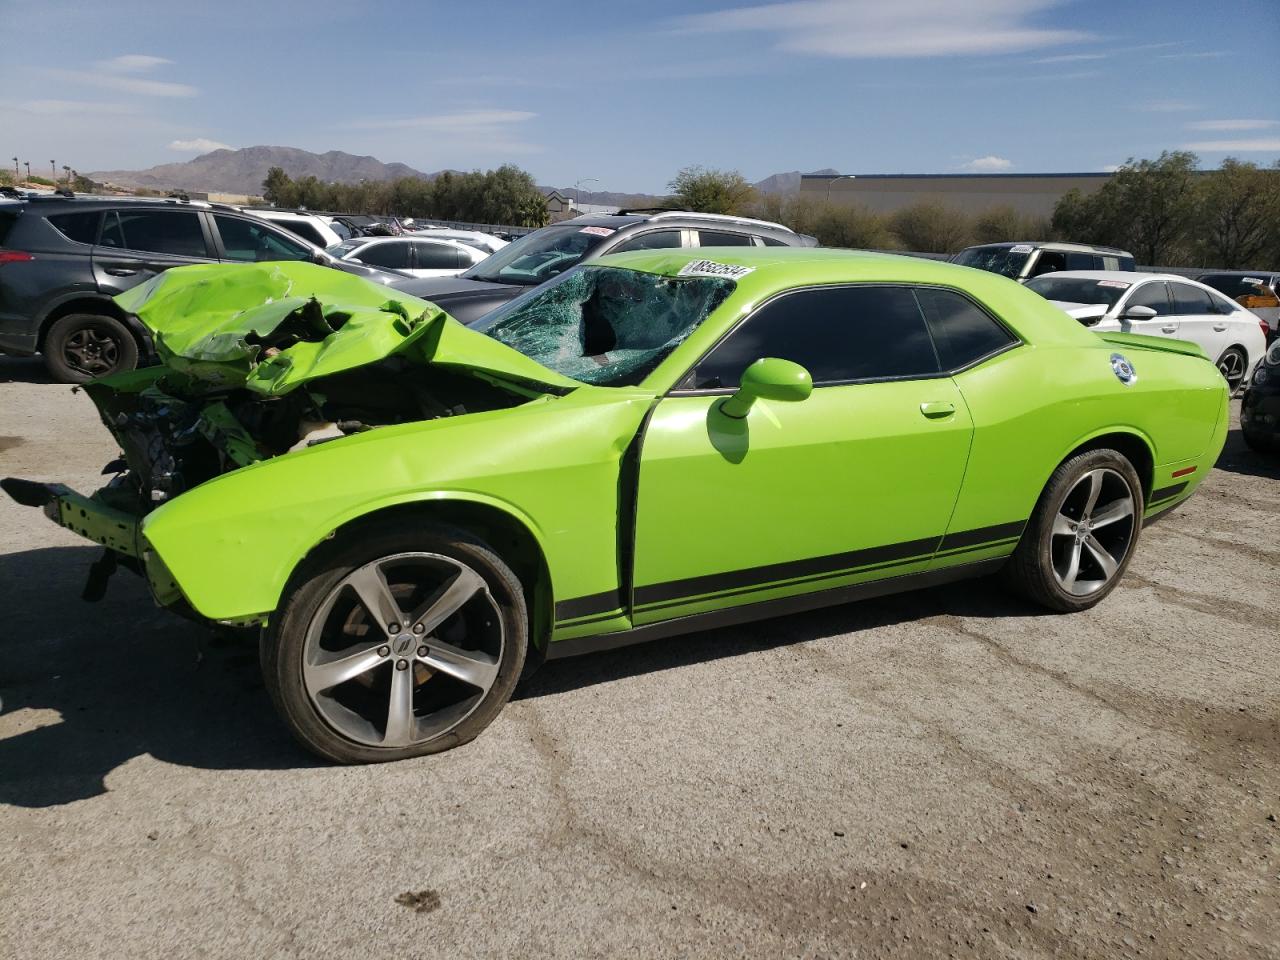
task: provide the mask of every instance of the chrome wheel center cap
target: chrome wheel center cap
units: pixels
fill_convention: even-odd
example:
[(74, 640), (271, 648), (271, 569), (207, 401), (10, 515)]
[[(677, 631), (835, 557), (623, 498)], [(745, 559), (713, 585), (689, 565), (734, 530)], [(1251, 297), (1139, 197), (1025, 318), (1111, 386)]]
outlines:
[(415, 640), (411, 635), (403, 634), (393, 638), (392, 643), (394, 649), (397, 654), (403, 654), (413, 646)]

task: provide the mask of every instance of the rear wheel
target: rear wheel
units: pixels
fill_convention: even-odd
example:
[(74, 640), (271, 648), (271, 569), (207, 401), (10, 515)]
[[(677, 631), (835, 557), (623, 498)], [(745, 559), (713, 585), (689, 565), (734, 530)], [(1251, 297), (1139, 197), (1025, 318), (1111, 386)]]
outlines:
[(1116, 450), (1103, 449), (1083, 452), (1059, 466), (1045, 488), (1023, 536), (1006, 569), (1007, 578), (1019, 593), (1049, 608), (1066, 612), (1090, 609), (1110, 593), (1122, 576), (1140, 536), (1144, 489), (1131, 463)]
[(263, 638), (262, 661), (265, 683), (286, 724), (305, 746), (327, 759), (348, 763), (389, 761), (438, 752), (471, 741), (494, 719), (509, 698), (524, 665), (528, 634), (522, 587), (508, 566), (485, 545), (462, 531), (440, 526), (411, 528), (399, 523), (365, 527), (303, 575)]
[(95, 378), (136, 367), (138, 360), (138, 346), (129, 330), (118, 320), (110, 316), (94, 314), (70, 314), (55, 321), (49, 329), (43, 347), (43, 355), (47, 369), (57, 381), (69, 383), (82, 383)]
[(1231, 347), (1226, 350), (1217, 362), (1217, 367), (1228, 384), (1231, 397), (1235, 395), (1243, 384), (1246, 376), (1247, 359), (1243, 351), (1238, 347)]

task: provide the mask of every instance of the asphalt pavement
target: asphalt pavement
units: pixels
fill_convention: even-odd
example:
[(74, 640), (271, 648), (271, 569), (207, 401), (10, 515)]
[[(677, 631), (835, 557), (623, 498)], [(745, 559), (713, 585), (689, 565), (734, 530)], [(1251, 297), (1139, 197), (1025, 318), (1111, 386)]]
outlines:
[[(153, 608), (140, 581), (122, 572), (96, 605), (78, 599), (95, 548), (5, 497), (0, 515), (0, 958), (384, 957), (1280, 957), (1280, 462), (1251, 455), (1234, 429), (1218, 466), (1191, 501), (1145, 532), (1126, 579), (1107, 601), (1083, 615), (1046, 615), (983, 581), (888, 598), (547, 665), (472, 745), (420, 761), (360, 768), (324, 766), (294, 744), (266, 702), (252, 646)], [(116, 449), (85, 396), (46, 381), (38, 361), (0, 358), (0, 474), (66, 482), (88, 493)]]

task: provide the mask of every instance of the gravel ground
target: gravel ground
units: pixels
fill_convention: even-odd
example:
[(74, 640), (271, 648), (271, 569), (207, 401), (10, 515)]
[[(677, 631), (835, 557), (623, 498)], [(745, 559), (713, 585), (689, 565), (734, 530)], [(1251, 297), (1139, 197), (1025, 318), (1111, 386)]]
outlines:
[[(139, 581), (122, 572), (96, 606), (77, 599), (95, 548), (4, 498), (0, 512), (0, 957), (677, 957), (681, 956), (1280, 957), (1280, 636), (1280, 464), (1250, 455), (1234, 430), (1219, 466), (1192, 501), (1146, 532), (1124, 584), (1095, 611), (1066, 616), (1040, 614), (984, 582), (910, 594), (552, 664), (539, 673), (474, 744), (431, 759), (367, 768), (323, 767), (297, 748), (273, 716), (257, 675), (255, 650), (152, 608)], [(0, 473), (64, 481), (88, 493), (115, 450), (85, 397), (46, 382), (38, 362), (0, 358)]]

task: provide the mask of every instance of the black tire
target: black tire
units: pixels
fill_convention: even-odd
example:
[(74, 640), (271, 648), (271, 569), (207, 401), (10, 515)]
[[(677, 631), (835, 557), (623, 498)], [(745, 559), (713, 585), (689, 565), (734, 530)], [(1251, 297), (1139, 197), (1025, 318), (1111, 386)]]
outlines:
[(1235, 397), (1246, 382), (1248, 373), (1247, 364), (1247, 357), (1244, 351), (1238, 346), (1232, 346), (1223, 352), (1216, 365), (1228, 384), (1230, 396)]
[(1242, 430), (1242, 437), (1246, 445), (1256, 453), (1270, 455), (1280, 454), (1280, 437), (1275, 434), (1262, 434), (1247, 430)]
[[(1077, 454), (1059, 466), (1050, 477), (1015, 551), (1003, 571), (1005, 580), (1015, 591), (1034, 602), (1059, 612), (1073, 612), (1091, 608), (1107, 596), (1121, 579), (1140, 537), (1145, 504), (1141, 480), (1130, 461), (1114, 449), (1096, 449)], [(1101, 517), (1101, 507), (1121, 503), (1125, 487), (1133, 509), (1130, 518), (1096, 524), (1106, 538), (1106, 551), (1116, 569), (1109, 574), (1098, 561), (1092, 544), (1104, 545), (1092, 535), (1094, 513), (1080, 514), (1082, 493), (1087, 499), (1090, 474), (1101, 473), (1103, 489), (1112, 499), (1096, 507)], [(1055, 524), (1065, 520), (1076, 532), (1065, 534), (1055, 531)], [(1086, 579), (1082, 568), (1095, 569), (1102, 577)], [(1072, 575), (1069, 557), (1072, 551), (1080, 558)], [(1068, 581), (1086, 593), (1073, 592), (1064, 585)], [(1085, 541), (1074, 539), (1082, 533)], [(1080, 520), (1088, 522), (1082, 530)]]
[(42, 350), (45, 364), (53, 379), (65, 383), (83, 383), (95, 378), (136, 368), (139, 356), (138, 344), (126, 326), (114, 317), (97, 314), (70, 314), (56, 320), (48, 330)]
[[(488, 546), (459, 528), (396, 519), (355, 528), (302, 567), (286, 589), (283, 601), (261, 638), (260, 657), (265, 685), (285, 724), (303, 745), (325, 759), (342, 763), (385, 762), (440, 752), (470, 742), (497, 717), (519, 680), (528, 648), (528, 618), (521, 583), (504, 561)], [(309, 692), (304, 673), (331, 665), (329, 661), (316, 665), (317, 641), (343, 613), (337, 603), (354, 589), (347, 581), (372, 565), (403, 563), (406, 555), (442, 557), (478, 575), (486, 589), (472, 597), (464, 608), (424, 635), (412, 638), (408, 648), (392, 650), (386, 660), (316, 696)], [(379, 745), (351, 731), (360, 710), (346, 707), (362, 698), (369, 700), (368, 716), (375, 719), (380, 698), (374, 692), (384, 680), (391, 701), (398, 681), (409, 683), (414, 735), (424, 723), (465, 710), (456, 723), (424, 739), (400, 745)], [(455, 651), (488, 658), (492, 681), (471, 707), (468, 699), (433, 712), (430, 708), (442, 678), (449, 697), (453, 687), (466, 687), (451, 674), (436, 669), (413, 655), (445, 641), (436, 634), (448, 635)], [(371, 658), (410, 636), (408, 629), (379, 648), (380, 635), (372, 635), (373, 617), (365, 614), (369, 606), (356, 602), (343, 624), (356, 620), (366, 631), (356, 646), (342, 648), (336, 657), (348, 657), (350, 651)], [(500, 651), (465, 648), (469, 632), (490, 638), (495, 622), (501, 626)], [(408, 607), (427, 606), (452, 586), (446, 577), (437, 588), (424, 585), (426, 601), (409, 599)], [(391, 582), (399, 574), (374, 566), (392, 593), (409, 587)], [(393, 706), (386, 707), (384, 737), (390, 740)], [(411, 664), (398, 679), (395, 673), (405, 661)], [(428, 697), (428, 685), (437, 684)]]

